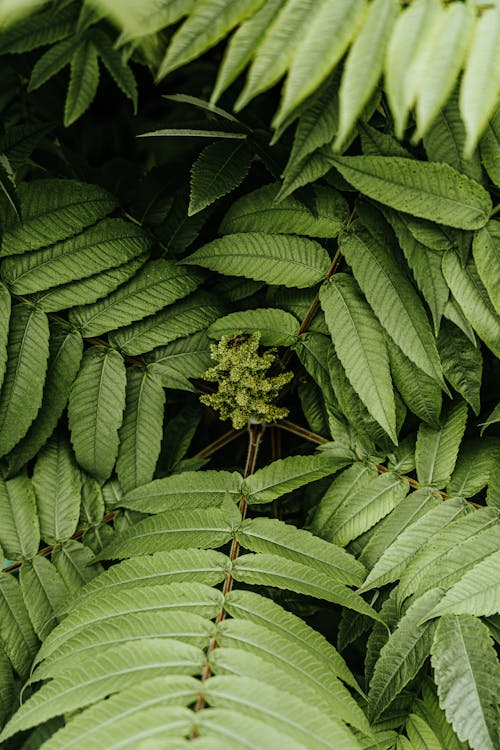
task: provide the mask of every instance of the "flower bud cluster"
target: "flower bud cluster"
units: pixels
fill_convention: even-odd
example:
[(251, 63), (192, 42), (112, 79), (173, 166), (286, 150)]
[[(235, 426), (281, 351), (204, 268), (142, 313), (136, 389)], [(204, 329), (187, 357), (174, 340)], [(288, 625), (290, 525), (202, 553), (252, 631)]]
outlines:
[(222, 420), (231, 419), (234, 428), (238, 429), (246, 425), (250, 419), (259, 421), (272, 422), (287, 416), (288, 409), (276, 406), (274, 402), (278, 396), (280, 389), (292, 379), (293, 373), (287, 372), (274, 376), (268, 376), (268, 371), (275, 362), (277, 356), (275, 348), (269, 349), (262, 354), (258, 352), (261, 335), (259, 331), (248, 335), (238, 331), (232, 336), (223, 336), (218, 344), (211, 344), (211, 357), (219, 363), (206, 371), (202, 376), (205, 380), (218, 383), (218, 391), (212, 394), (205, 394), (200, 397), (201, 402), (218, 411)]

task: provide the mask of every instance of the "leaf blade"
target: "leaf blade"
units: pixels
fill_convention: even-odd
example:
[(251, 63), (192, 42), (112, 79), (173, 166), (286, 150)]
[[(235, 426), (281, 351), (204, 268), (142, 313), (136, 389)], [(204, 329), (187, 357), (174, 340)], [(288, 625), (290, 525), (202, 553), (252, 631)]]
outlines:
[(124, 360), (118, 352), (95, 345), (84, 353), (80, 370), (73, 385), (69, 398), (68, 412), (71, 437), (77, 461), (88, 472), (100, 480), (108, 478), (113, 468), (118, 450), (118, 431), (122, 421), (125, 402), (126, 377)]
[(289, 235), (269, 234), (254, 232), (231, 234), (212, 241), (184, 260), (183, 263), (199, 265), (226, 275), (242, 275), (248, 278), (300, 288), (312, 286), (322, 280), (328, 271), (330, 264), (326, 250), (315, 241)]
[(488, 220), (491, 209), (491, 200), (484, 188), (473, 180), (455, 170), (447, 164), (418, 161), (401, 157), (367, 156), (331, 156), (331, 161), (345, 179), (364, 194), (390, 207), (440, 224), (465, 229), (478, 229), (485, 225)]
[(351, 278), (345, 274), (336, 274), (333, 280), (320, 289), (320, 299), (336, 351), (351, 383), (372, 416), (388, 434), (393, 442), (397, 442), (395, 419), (395, 406), (387, 352), (381, 327), (368, 306), (362, 299)]

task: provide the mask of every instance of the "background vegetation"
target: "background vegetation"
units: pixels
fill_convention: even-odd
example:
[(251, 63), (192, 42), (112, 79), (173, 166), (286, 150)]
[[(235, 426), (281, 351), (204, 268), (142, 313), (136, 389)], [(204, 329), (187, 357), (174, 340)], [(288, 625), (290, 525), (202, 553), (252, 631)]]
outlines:
[(498, 391), (500, 339), (500, 3), (427, 0), (143, 0), (4, 1), (0, 3), (0, 207), (2, 232), (0, 302), (0, 543), (5, 561), (0, 580), (0, 738), (5, 749), (70, 748), (267, 748), (359, 750), (499, 750), (500, 684), (500, 452)]

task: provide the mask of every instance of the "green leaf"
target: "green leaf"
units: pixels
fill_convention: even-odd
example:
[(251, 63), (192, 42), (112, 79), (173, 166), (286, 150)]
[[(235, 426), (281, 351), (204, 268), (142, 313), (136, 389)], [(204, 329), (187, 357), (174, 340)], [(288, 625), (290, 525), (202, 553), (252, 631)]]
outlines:
[(364, 591), (374, 588), (378, 588), (394, 580), (398, 579), (411, 559), (417, 554), (420, 549), (434, 534), (453, 522), (456, 518), (470, 512), (469, 506), (461, 499), (447, 501), (432, 509), (422, 517), (418, 519), (403, 531), (385, 551), (376, 563), (359, 591)]
[(397, 596), (401, 602), (412, 593), (420, 594), (430, 589), (438, 586), (446, 589), (460, 579), (464, 572), (500, 546), (500, 528), (498, 524), (498, 513), (494, 508), (483, 508), (466, 517), (458, 519), (436, 534), (423, 545), (413, 559), (409, 561), (401, 578)]
[(72, 57), (70, 79), (64, 110), (64, 125), (68, 127), (83, 115), (94, 99), (99, 81), (99, 67), (97, 50), (91, 41), (83, 41), (76, 48)]
[(347, 222), (349, 214), (348, 206), (341, 194), (328, 186), (314, 185), (309, 196), (310, 200), (306, 203), (302, 202), (295, 198), (289, 197), (276, 202), (281, 185), (269, 184), (245, 195), (233, 203), (221, 222), (219, 230), (222, 234), (245, 232), (268, 232), (276, 234), (299, 234), (311, 237), (336, 237)]
[(475, 438), (466, 441), (459, 453), (454, 471), (447, 487), (447, 493), (468, 498), (478, 493), (489, 481), (500, 460), (500, 438)]
[(250, 584), (269, 586), (285, 589), (334, 603), (361, 613), (375, 620), (380, 620), (378, 613), (357, 594), (342, 584), (332, 584), (331, 579), (323, 573), (300, 563), (271, 553), (241, 555), (233, 564), (232, 575), (235, 580)]
[(2, 524), (0, 530), (0, 543), (6, 555), (12, 560), (28, 559), (34, 557), (37, 553), (40, 541), (40, 535), (35, 496), (31, 480), (25, 475), (20, 475), (6, 482), (0, 478), (0, 515), (2, 519)]
[(236, 502), (241, 496), (242, 477), (238, 472), (216, 471), (190, 471), (173, 474), (172, 476), (157, 480), (129, 492), (120, 501), (121, 506), (148, 513), (159, 513), (190, 508), (219, 507), (228, 496)]
[(325, 0), (315, 5), (292, 57), (288, 76), (284, 87), (282, 103), (273, 124), (276, 128), (305, 98), (315, 90), (339, 62), (364, 20), (367, 6), (364, 0), (353, 0), (348, 5), (342, 0)]
[(315, 7), (314, 0), (291, 0), (285, 3), (266, 31), (260, 44), (254, 54), (254, 58), (250, 68), (245, 86), (234, 106), (234, 110), (238, 111), (247, 105), (249, 101), (260, 93), (270, 88), (281, 79), (287, 70), (293, 57), (297, 45), (303, 36), (304, 27)]
[(75, 48), (75, 38), (73, 35), (68, 38), (63, 40), (52, 46), (39, 58), (33, 68), (28, 86), (28, 91), (32, 91), (36, 90), (58, 73), (69, 64), (73, 55)]
[(444, 373), (447, 379), (458, 393), (469, 403), (476, 415), (480, 412), (480, 392), (482, 377), (483, 360), (481, 350), (473, 345), (464, 333), (453, 324), (445, 320), (441, 322), (441, 327), (437, 342)]
[(415, 750), (444, 750), (436, 735), (426, 721), (412, 712), (408, 717), (406, 724), (406, 731), (411, 742), (411, 747)]
[(280, 200), (284, 199), (300, 188), (304, 186), (319, 180), (331, 170), (331, 164), (329, 155), (325, 149), (319, 149), (308, 156), (298, 164), (296, 168), (285, 174), (284, 183), (277, 197)]
[(133, 259), (149, 250), (152, 244), (146, 234), (138, 227), (130, 222), (115, 218), (102, 221), (77, 236), (38, 251), (4, 259), (2, 266), (2, 277), (15, 294), (28, 294), (73, 281), (105, 271)]
[(498, 315), (500, 315), (500, 222), (496, 221), (490, 221), (484, 228), (475, 233), (472, 245), (474, 259), (480, 278), (486, 289), (493, 305)]
[(300, 114), (288, 162), (284, 170), (285, 184), (291, 182), (301, 170), (305, 163), (306, 158), (322, 147), (332, 142), (338, 129), (339, 109), (339, 91), (340, 73), (337, 68), (309, 100), (304, 112)]
[[(463, 154), (466, 135), (464, 125), (460, 115), (458, 104), (458, 92), (455, 91), (446, 104), (437, 114), (423, 139), (425, 150), (430, 161), (445, 162), (459, 171), (480, 183), (484, 183), (483, 172), (478, 151), (474, 151), (470, 158), (466, 159)], [(446, 12), (452, 8), (463, 8), (466, 13), (466, 5), (457, 5), (449, 7)]]
[(498, 161), (498, 150), (500, 146), (500, 107), (498, 107), (486, 127), (479, 144), (481, 160), (492, 182), (498, 187), (500, 186), (500, 169)]
[[(116, 635), (110, 627), (114, 617), (123, 615), (125, 621), (127, 615), (154, 613), (162, 609), (170, 612), (171, 616), (177, 614), (191, 614), (195, 608), (199, 618), (214, 619), (223, 604), (222, 592), (215, 588), (186, 578), (182, 581), (177, 575), (177, 582), (168, 582), (168, 567), (162, 572), (167, 583), (153, 580), (153, 586), (148, 585), (143, 576), (138, 579), (129, 563), (122, 564), (118, 569), (127, 564), (127, 578), (131, 579), (131, 586), (108, 591), (106, 586), (98, 590), (103, 577), (99, 577), (89, 586), (92, 596), (85, 596), (87, 589), (82, 592), (83, 598), (78, 598), (65, 620), (50, 635), (43, 644), (36, 658), (37, 671), (58, 660), (60, 655), (71, 656), (71, 647), (76, 643), (86, 644), (89, 637), (97, 645), (100, 637), (94, 637), (93, 632), (100, 623), (105, 623), (107, 637)], [(139, 566), (138, 571), (148, 578), (159, 573), (151, 567), (151, 561), (169, 563), (168, 555), (162, 554), (153, 558), (133, 559)], [(134, 633), (124, 622), (122, 635), (127, 635), (127, 631)], [(199, 561), (194, 558), (195, 570)]]
[(435, 428), (425, 424), (421, 424), (418, 431), (415, 456), (418, 481), (422, 484), (430, 485), (440, 488), (445, 486), (452, 474), (467, 421), (468, 408), (465, 401), (461, 401), (449, 410), (441, 428)]
[(199, 672), (203, 663), (203, 652), (197, 648), (172, 639), (155, 638), (127, 643), (108, 652), (110, 659), (94, 661), (92, 665), (79, 665), (44, 686), (26, 701), (6, 726), (0, 736), (5, 739), (22, 730), (32, 727), (50, 718), (85, 706), (121, 689), (140, 684), (141, 681), (165, 674), (167, 668), (178, 674), (195, 674)]
[(14, 680), (11, 665), (3, 647), (4, 646), (0, 646), (0, 726), (3, 726), (8, 717), (10, 716), (13, 702), (12, 698), (14, 694)]
[[(291, 313), (299, 320), (303, 320), (308, 313), (312, 305), (314, 298), (314, 290), (309, 290), (289, 289), (279, 286), (267, 290), (266, 300), (275, 307), (278, 307)], [(312, 319), (308, 330), (313, 333), (329, 334), (322, 311), (318, 309)]]
[(19, 220), (20, 219), (21, 211), (20, 205), (16, 189), (16, 185), (12, 168), (8, 159), (4, 154), (0, 154), (0, 196), (2, 194), (7, 204), (13, 211), (13, 215)]
[(356, 494), (362, 494), (378, 475), (376, 468), (372, 464), (356, 462), (353, 465), (341, 472), (333, 481), (319, 502), (311, 522), (311, 528), (316, 533), (323, 536), (323, 530), (331, 524), (332, 520), (345, 504), (349, 502), (351, 497)]
[(407, 357), (430, 377), (439, 383), (443, 382), (439, 358), (434, 338), (423, 306), (407, 275), (405, 265), (399, 262), (395, 253), (391, 252), (387, 243), (383, 244), (364, 228), (357, 228), (352, 231), (343, 233), (339, 242), (339, 247), (352, 269), (356, 279), (372, 309), (385, 329)]
[(428, 613), (427, 617), (434, 617), (452, 614), (457, 615), (466, 614), (478, 616), (486, 616), (500, 613), (500, 550), (496, 550), (467, 571), (463, 577), (448, 590), (442, 600)]
[(287, 692), (292, 681), (300, 683), (302, 687), (301, 699), (308, 705), (316, 706), (328, 712), (332, 711), (337, 719), (348, 722), (363, 731), (369, 731), (369, 726), (364, 714), (343, 685), (338, 681), (328, 665), (318, 659), (312, 659), (310, 653), (300, 645), (262, 625), (232, 618), (220, 625), (217, 636), (219, 647), (212, 656), (211, 662), (215, 672), (219, 674), (235, 674), (260, 679), (265, 671), (273, 675), (265, 683)]
[(264, 281), (269, 284), (279, 284), (300, 288), (312, 286), (321, 281), (326, 275), (330, 266), (329, 258), (325, 249), (315, 241), (291, 235), (269, 234), (255, 232), (231, 234), (208, 243), (182, 262), (202, 266), (226, 275), (241, 275), (252, 279)]
[(244, 479), (241, 491), (245, 496), (250, 504), (257, 504), (270, 502), (304, 485), (330, 475), (352, 462), (349, 457), (343, 458), (330, 457), (327, 452), (309, 456), (293, 456), (273, 462)]
[[(73, 601), (71, 609), (75, 608), (88, 599), (88, 617), (94, 618), (93, 598), (105, 589), (102, 599), (102, 607), (110, 595), (122, 590), (153, 585), (194, 582), (198, 585), (214, 587), (226, 578), (229, 560), (226, 555), (216, 551), (188, 548), (155, 553), (150, 556), (135, 557), (112, 566), (86, 586)], [(218, 598), (214, 605), (214, 616), (218, 613), (222, 602)], [(212, 616), (212, 610), (199, 613), (207, 617)], [(217, 589), (211, 588), (212, 595), (217, 596)], [(199, 596), (199, 591), (195, 595), (189, 594), (193, 600)], [(145, 589), (144, 597), (146, 601), (149, 593)], [(110, 615), (116, 609), (111, 604)], [(59, 646), (53, 653), (59, 654)]]
[(224, 608), (231, 617), (248, 620), (263, 625), (309, 651), (310, 655), (316, 660), (321, 660), (334, 673), (341, 679), (359, 692), (359, 686), (347, 666), (344, 660), (332, 645), (317, 631), (308, 625), (299, 617), (284, 609), (274, 601), (268, 598), (251, 591), (234, 589), (225, 596)]
[(53, 326), (50, 332), (48, 369), (43, 392), (42, 405), (36, 417), (25, 436), (7, 456), (7, 461), (10, 475), (14, 474), (32, 458), (36, 455), (53, 431), (67, 403), (71, 387), (79, 369), (83, 350), (83, 342), (79, 333), (57, 326)]
[(263, 36), (284, 4), (284, 0), (267, 0), (251, 18), (240, 24), (226, 48), (222, 62), (218, 70), (217, 77), (211, 97), (211, 103), (215, 103), (223, 93), (240, 74), (251, 60), (260, 44)]
[(74, 593), (91, 580), (101, 571), (101, 565), (93, 564), (94, 556), (90, 549), (82, 544), (74, 540), (69, 540), (57, 546), (52, 553), (51, 560), (64, 582), (70, 592)]
[(111, 344), (127, 354), (134, 355), (149, 351), (157, 347), (165, 345), (177, 339), (204, 329), (216, 320), (224, 311), (218, 302), (216, 296), (203, 291), (200, 291), (156, 314), (111, 333), (108, 338)]
[(212, 139), (216, 138), (235, 139), (247, 139), (247, 133), (243, 133), (219, 130), (212, 130), (188, 128), (168, 128), (139, 134), (137, 137), (190, 137), (188, 138), (197, 137), (208, 138)]
[(472, 8), (464, 4), (454, 4), (447, 7), (442, 7), (436, 17), (432, 19), (432, 26), (428, 30), (428, 37), (419, 43), (423, 46), (419, 51), (422, 58), (422, 65), (419, 73), (421, 77), (416, 89), (416, 115), (417, 127), (413, 140), (418, 141), (427, 131), (452, 92), (468, 51), (474, 26), (475, 16)]
[(132, 259), (124, 264), (89, 277), (60, 286), (52, 287), (47, 290), (34, 294), (31, 298), (38, 308), (46, 312), (50, 312), (67, 309), (79, 305), (91, 304), (113, 292), (122, 284), (129, 280), (141, 267), (148, 258), (148, 253)]
[(197, 213), (213, 203), (219, 198), (231, 192), (240, 185), (248, 174), (252, 158), (252, 152), (245, 141), (235, 143), (220, 141), (206, 146), (192, 166), (191, 173), (191, 187), (188, 214), (190, 216)]
[(42, 642), (60, 620), (60, 615), (68, 597), (68, 591), (56, 569), (47, 558), (36, 556), (31, 561), (22, 563), (20, 574), (20, 583), (27, 609), (35, 631)]
[(263, 0), (204, 0), (195, 5), (188, 18), (173, 36), (157, 75), (159, 80), (172, 71), (198, 57), (213, 46), (236, 26), (259, 10)]
[(481, 435), (483, 434), (484, 430), (492, 424), (494, 424), (500, 421), (500, 403), (494, 407), (492, 411), (488, 416), (485, 422), (482, 423)]
[(81, 495), (81, 477), (68, 442), (52, 438), (39, 453), (33, 472), (33, 485), (35, 490), (41, 537), (45, 541), (51, 544), (69, 539), (76, 530), (79, 516)]
[(11, 313), (8, 346), (8, 359), (0, 397), (0, 455), (4, 455), (10, 451), (27, 432), (38, 412), (41, 404), (49, 349), (49, 329), (47, 317), (43, 312), (19, 304), (14, 306)]
[[(180, 706), (187, 705), (196, 701), (199, 682), (192, 677), (172, 676), (157, 677), (140, 683), (132, 688), (126, 689), (90, 707), (72, 718), (46, 742), (46, 750), (60, 750), (75, 743), (83, 743), (94, 750), (117, 750), (124, 741), (146, 750), (153, 750), (155, 743), (158, 747), (154, 732), (158, 729), (158, 742), (162, 743), (166, 741), (171, 750), (181, 750), (185, 744), (175, 744), (175, 736), (171, 735), (170, 726), (174, 726), (174, 732), (182, 732), (185, 725), (187, 733), (191, 725)], [(144, 741), (145, 725), (149, 735), (153, 737), (151, 746)], [(196, 741), (202, 747), (200, 737)], [(159, 707), (162, 713), (158, 713)]]
[(421, 623), (422, 618), (438, 603), (442, 596), (442, 591), (435, 589), (424, 594), (412, 603), (381, 650), (373, 674), (368, 695), (368, 714), (371, 721), (375, 720), (391, 703), (401, 691), (417, 674), (430, 652), (436, 627), (436, 622), (429, 621)]
[(498, 104), (498, 97), (500, 89), (500, 62), (498, 58), (497, 51), (500, 38), (500, 7), (494, 6), (485, 9), (476, 20), (472, 41), (469, 47), (460, 90), (460, 109), (467, 133), (465, 152), (466, 158), (470, 156), (489, 119), (493, 114)]
[(102, 187), (72, 180), (54, 179), (44, 179), (22, 184), (19, 188), (19, 195), (23, 219), (22, 225), (9, 224), (5, 227), (1, 249), (1, 255), (11, 255), (37, 249), (68, 238), (107, 215), (117, 207), (117, 200)]
[(91, 305), (73, 308), (69, 313), (70, 322), (81, 330), (82, 335), (89, 337), (99, 335), (109, 330), (123, 326), (152, 314), (192, 292), (198, 284), (197, 277), (183, 268), (163, 259), (157, 259), (147, 263), (134, 278), (104, 299)]
[(191, 12), (197, 0), (174, 0), (166, 6), (148, 2), (140, 5), (116, 5), (112, 2), (107, 2), (100, 0), (100, 7), (104, 8), (110, 16), (114, 17), (118, 24), (123, 30), (118, 42), (123, 43), (143, 37), (160, 31), (165, 27), (176, 23)]
[(76, 458), (81, 467), (101, 481), (107, 479), (112, 472), (118, 451), (118, 431), (122, 422), (125, 400), (126, 378), (124, 361), (120, 354), (114, 350), (98, 346), (86, 350), (83, 356), (81, 367), (71, 390), (68, 407), (68, 415), (72, 441)]
[[(333, 389), (328, 363), (332, 353), (333, 345), (329, 337), (314, 333), (305, 333), (298, 338), (293, 348), (295, 352), (309, 374), (314, 380), (320, 388), (325, 407), (339, 411), (339, 407)], [(306, 389), (309, 389), (310, 385), (308, 382)]]
[(115, 82), (126, 96), (131, 100), (134, 108), (135, 113), (137, 109), (137, 86), (134, 75), (130, 67), (120, 52), (116, 50), (113, 42), (107, 34), (98, 28), (92, 28), (90, 34), (90, 38), (97, 51), (100, 58)]
[(475, 264), (471, 258), (464, 267), (455, 251), (451, 250), (444, 254), (442, 264), (443, 272), (447, 282), (453, 294), (468, 320), (478, 335), (493, 352), (496, 356), (500, 356), (500, 327), (498, 323), (498, 316), (491, 302), (487, 292), (480, 278)]
[(432, 729), (434, 733), (438, 736), (443, 748), (450, 750), (467, 750), (466, 743), (461, 742), (446, 719), (444, 711), (440, 708), (435, 686), (431, 680), (423, 682), (421, 692), (421, 696), (417, 701), (414, 709), (417, 715), (422, 717)]
[(387, 343), (391, 372), (395, 384), (403, 399), (412, 412), (425, 422), (436, 428), (439, 427), (439, 420), (442, 403), (442, 391), (438, 383), (410, 361), (394, 342), (387, 337)]
[(220, 117), (233, 123), (242, 124), (236, 117), (226, 110), (220, 107), (215, 106), (213, 103), (199, 97), (187, 94), (171, 94), (169, 95), (163, 95), (164, 98), (170, 101), (178, 102), (190, 105), (202, 110), (207, 113)]
[[(99, 482), (94, 478), (87, 474), (81, 471), (81, 504), (78, 523), (83, 527), (89, 527), (100, 523), (105, 513), (105, 500), (103, 490), (104, 485), (100, 486)], [(109, 489), (112, 493), (112, 498), (115, 499), (121, 496), (121, 490), (115, 489), (114, 484), (118, 484), (117, 480), (111, 480)]]
[(476, 337), (472, 328), (463, 311), (456, 300), (450, 292), (450, 296), (444, 310), (444, 317), (460, 329), (474, 346), (477, 346), (477, 342)]
[(28, 678), (32, 662), (38, 650), (38, 641), (32, 626), (22, 595), (20, 586), (15, 577), (8, 573), (0, 573), (0, 638), (4, 648), (14, 668), (24, 680)]
[(336, 582), (351, 585), (360, 585), (366, 574), (364, 567), (344, 550), (333, 544), (314, 536), (309, 532), (303, 529), (298, 529), (277, 519), (261, 518), (244, 520), (236, 534), (236, 538), (243, 547), (254, 552), (269, 552), (310, 566), (322, 572)]
[(212, 363), (209, 351), (209, 341), (205, 332), (201, 331), (190, 336), (179, 339), (144, 356), (151, 374), (157, 375), (164, 387), (192, 391), (196, 390), (188, 378), (199, 378)]
[(174, 518), (168, 511), (142, 520), (119, 534), (115, 534), (110, 544), (96, 557), (100, 560), (118, 559), (187, 547), (213, 548), (222, 546), (232, 538), (232, 527), (226, 511), (216, 508), (196, 508), (187, 510), (177, 510)]
[(355, 38), (345, 64), (339, 93), (340, 107), (339, 129), (334, 146), (336, 150), (342, 145), (372, 94), (381, 76), (387, 44), (399, 11), (399, 4), (394, 0), (376, 0), (370, 6), (366, 14), (362, 28)]
[(329, 284), (322, 286), (320, 293), (321, 303), (337, 354), (345, 370), (350, 382), (372, 416), (381, 426), (394, 442), (397, 442), (394, 399), (387, 352), (382, 328), (369, 307), (362, 298), (353, 280), (346, 274), (337, 274)]
[(16, 3), (10, 9), (9, 6), (2, 8), (2, 38), (0, 46), (0, 53), (4, 55), (5, 52), (16, 53), (28, 52), (40, 46), (51, 44), (67, 36), (72, 32), (76, 18), (77, 9), (73, 5), (51, 6), (38, 12), (33, 12), (22, 18), (20, 12), (26, 11), (26, 2), (21, 5)]
[(421, 242), (413, 235), (412, 230), (414, 221), (407, 215), (387, 210), (383, 212), (391, 225), (396, 235), (407, 262), (412, 271), (416, 283), (432, 314), (435, 334), (439, 332), (440, 322), (449, 297), (449, 289), (444, 278), (441, 268), (442, 254), (429, 249), (426, 243)]
[(420, 161), (398, 157), (370, 156), (332, 156), (330, 160), (346, 180), (365, 195), (388, 206), (434, 222), (463, 229), (478, 229), (485, 225), (488, 220), (491, 209), (491, 199), (485, 189), (473, 180), (446, 164)]
[[(381, 156), (391, 156), (411, 158), (412, 154), (391, 134), (378, 131), (374, 127), (363, 121), (358, 122), (358, 129), (361, 140), (361, 150), (364, 155)], [(363, 203), (360, 217), (363, 223), (366, 217), (367, 207), (375, 217), (376, 213), (372, 204)]]
[(421, 488), (409, 494), (401, 500), (391, 513), (387, 515), (377, 526), (358, 559), (369, 568), (374, 566), (388, 547), (412, 524), (431, 510), (441, 505), (442, 500), (438, 493), (429, 488)]
[(441, 6), (436, 0), (417, 0), (404, 10), (397, 19), (388, 47), (385, 63), (385, 86), (390, 107), (395, 123), (396, 136), (401, 139), (406, 125), (408, 114), (414, 103), (420, 82), (419, 75), (423, 69), (425, 58), (422, 52), (440, 14)]
[[(333, 744), (337, 750), (359, 750), (359, 746), (354, 737), (340, 722), (327, 715), (316, 706), (309, 705), (292, 693), (281, 690), (254, 679), (227, 675), (212, 677), (206, 684), (205, 696), (210, 706), (222, 707), (236, 711), (244, 717), (249, 715), (262, 721), (263, 727), (270, 725), (284, 735), (279, 741), (278, 746), (287, 746), (294, 741), (298, 743), (298, 748), (310, 748), (310, 750), (324, 750)], [(240, 724), (236, 721), (231, 728), (239, 736)], [(257, 744), (260, 733), (256, 733)], [(296, 750), (293, 744), (289, 746)]]
[(468, 742), (473, 750), (494, 750), (497, 745), (498, 715), (497, 709), (498, 687), (500, 680), (500, 667), (486, 626), (473, 616), (467, 615), (448, 615), (441, 618), (437, 628), (432, 649), (432, 663), (434, 670), (434, 678), (437, 685), (440, 705), (445, 710), (446, 716), (460, 739)]
[(162, 638), (175, 639), (203, 649), (214, 632), (214, 622), (179, 606), (177, 610), (174, 603), (168, 602), (168, 587), (156, 586), (149, 592), (149, 601), (144, 595), (144, 590), (136, 589), (132, 592), (123, 593), (119, 596), (111, 595), (111, 600), (116, 610), (112, 613), (107, 606), (99, 606), (99, 619), (86, 626), (74, 629), (55, 652), (50, 655), (36, 670), (33, 674), (34, 681), (61, 676), (76, 663), (80, 663), (96, 660), (103, 649), (115, 648), (131, 641), (155, 638), (160, 632)]
[(258, 308), (250, 310), (232, 313), (216, 320), (208, 329), (208, 335), (212, 338), (219, 340), (224, 336), (232, 337), (237, 330), (246, 333), (261, 332), (260, 344), (264, 346), (291, 346), (296, 341), (299, 328), (299, 323), (295, 317), (289, 313), (279, 309), (269, 308)]
[(162, 386), (155, 377), (150, 374), (147, 368), (129, 367), (127, 371), (126, 401), (123, 422), (119, 432), (119, 444), (116, 471), (121, 487), (127, 492), (152, 480), (160, 450), (163, 431), (163, 420), (165, 401), (165, 393)]
[(326, 526), (322, 527), (322, 535), (335, 544), (343, 547), (356, 538), (371, 528), (395, 508), (403, 499), (409, 491), (409, 484), (390, 471), (377, 477), (366, 487), (352, 494), (346, 502), (333, 515)]

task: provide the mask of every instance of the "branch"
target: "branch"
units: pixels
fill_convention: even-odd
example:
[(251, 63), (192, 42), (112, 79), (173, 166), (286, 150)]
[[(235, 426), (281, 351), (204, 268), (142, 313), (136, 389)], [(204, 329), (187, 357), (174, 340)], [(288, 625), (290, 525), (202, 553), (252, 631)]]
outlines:
[[(244, 477), (247, 477), (253, 473), (255, 469), (260, 444), (266, 428), (266, 423), (253, 424), (249, 422), (247, 427), (248, 433), (248, 450), (244, 473)], [(201, 678), (202, 685), (210, 676), (211, 670), (209, 661), (211, 654), (217, 646), (217, 635), (211, 637), (207, 651), (206, 660)], [(239, 553), (240, 545), (236, 539), (233, 539), (229, 556), (232, 563), (236, 560)], [(228, 573), (223, 589), (224, 598), (232, 590), (233, 584), (233, 579), (231, 573)], [(247, 508), (246, 496), (242, 495), (239, 504), (239, 508), (241, 515), (241, 520), (245, 519)], [(198, 711), (202, 710), (205, 704), (203, 693), (201, 689), (196, 705), (195, 710)], [(215, 623), (216, 627), (225, 617), (225, 610), (223, 606), (217, 616)], [(197, 736), (196, 730), (192, 734), (192, 740)]]
[[(331, 442), (322, 436), (287, 420), (282, 420), (274, 425), (278, 428), (304, 438), (316, 444), (323, 444)], [(400, 475), (400, 478), (406, 481), (412, 487), (416, 489), (422, 489), (424, 486), (414, 479), (406, 475)], [(391, 470), (380, 464), (374, 464), (379, 473), (386, 473)], [(451, 499), (451, 496), (444, 492), (436, 489), (435, 492), (441, 496), (444, 500)], [(472, 501), (468, 500), (469, 503), (476, 508), (483, 507)], [(355, 461), (363, 461), (360, 457), (356, 456)]]

